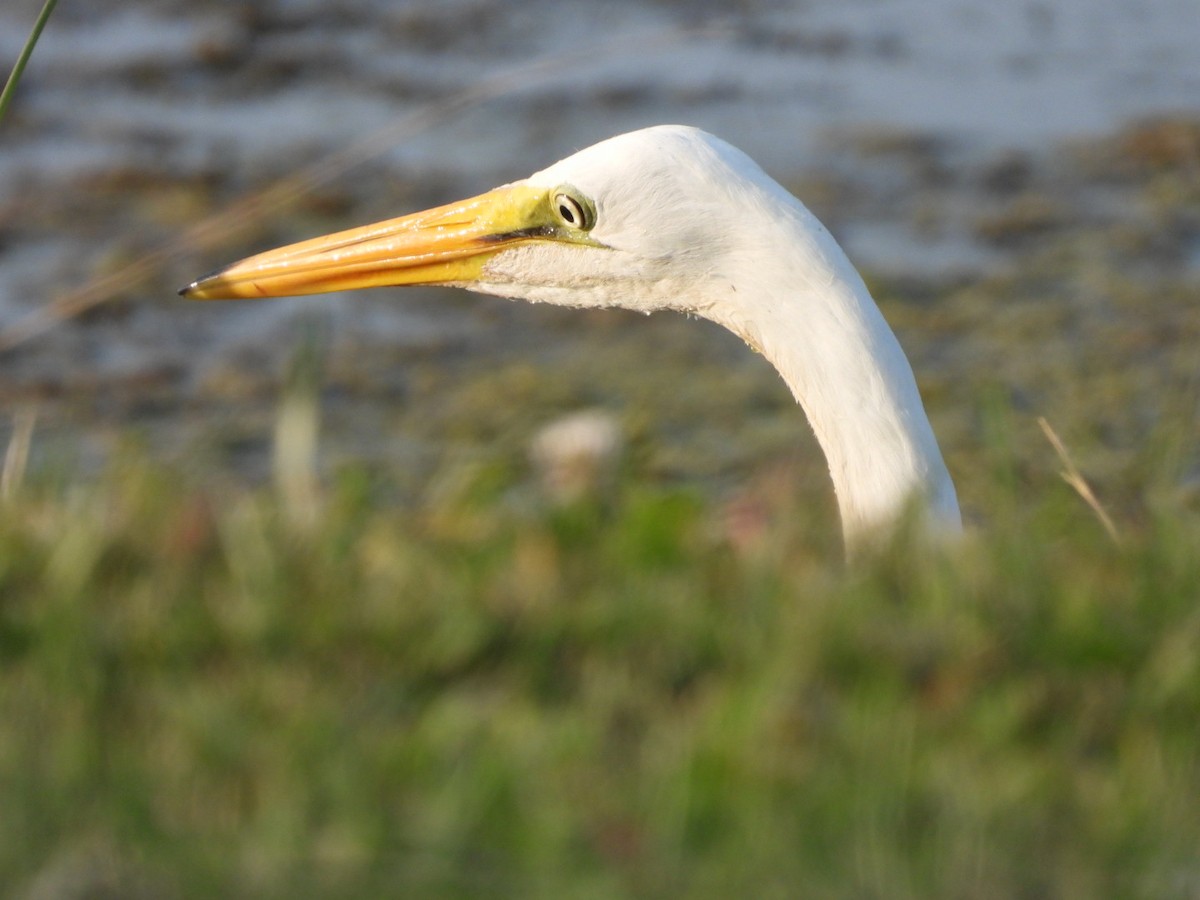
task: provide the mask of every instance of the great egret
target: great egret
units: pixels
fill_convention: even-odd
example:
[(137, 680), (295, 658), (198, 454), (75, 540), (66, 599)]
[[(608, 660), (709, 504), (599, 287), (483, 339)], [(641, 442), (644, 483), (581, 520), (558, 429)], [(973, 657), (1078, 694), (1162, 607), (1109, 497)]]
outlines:
[(774, 365), (807, 415), (829, 464), (847, 545), (851, 550), (894, 523), (912, 506), (938, 531), (961, 530), (956, 492), (923, 407), (910, 365), (855, 268), (816, 217), (739, 149), (697, 128), (667, 125), (621, 134), (585, 149), (527, 178), (458, 203), (305, 241), (250, 257), (194, 282), (180, 293), (196, 299), (258, 298), (394, 285), (444, 284), (507, 297), (578, 307), (620, 307), (638, 311), (675, 310), (702, 316), (731, 330)]

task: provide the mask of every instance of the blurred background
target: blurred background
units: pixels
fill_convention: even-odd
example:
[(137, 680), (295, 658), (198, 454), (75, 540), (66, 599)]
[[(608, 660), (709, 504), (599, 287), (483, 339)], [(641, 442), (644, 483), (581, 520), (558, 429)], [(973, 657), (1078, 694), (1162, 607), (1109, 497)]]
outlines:
[[(0, 365), (8, 405), (37, 404), (43, 453), (61, 452), (88, 467), (108, 457), (115, 430), (134, 424), (160, 451), (193, 454), (204, 441), (236, 468), (261, 476), (267, 455), (263, 425), (301, 329), (326, 345), (327, 454), (401, 462), (418, 472), (455, 442), (417, 422), (396, 423), (398, 399), (420, 404), (441, 388), (457, 393), (474, 378), (432, 384), (449, 365), (495, 374), (516, 358), (530, 365), (551, 361), (555, 380), (572, 379), (570, 360), (615, 352), (600, 330), (648, 329), (617, 313), (582, 317), (442, 292), (393, 292), (259, 304), (188, 305), (174, 290), (223, 263), (280, 243), (462, 197), (525, 175), (613, 133), (662, 122), (692, 123), (732, 140), (815, 209), (869, 276), (933, 286), (1029, 268), (1028, 250), (1063, 227), (1131, 228), (1149, 215), (1122, 192), (1118, 174), (1195, 158), (1200, 16), (1191, 0), (1059, 0), (998, 5), (958, 0), (696, 4), (278, 2), (247, 5), (99, 2), (57, 10), (5, 126), (0, 168)], [(896, 324), (918, 372), (950, 386), (997, 372), (960, 344), (929, 367), (921, 359), (946, 313)], [(1145, 221), (1155, 272), (1195, 278), (1200, 256), (1194, 226), (1167, 229)], [(40, 3), (18, 0), (0, 10), (0, 52), (14, 58)], [(756, 370), (733, 340), (703, 324), (681, 342)], [(560, 406), (630, 402), (587, 375)], [(791, 407), (782, 387), (765, 402)], [(805, 438), (784, 433), (774, 451)], [(496, 411), (522, 415), (517, 402)]]
[[(1200, 317), (1200, 6), (1193, 0), (748, 0), (738, 3), (629, 2), (66, 0), (53, 14), (0, 131), (0, 446), (6, 446), (0, 550), (0, 895), (20, 897), (333, 896), (1200, 897), (1198, 572)], [(825, 463), (792, 399), (769, 366), (716, 326), (677, 317), (541, 308), (445, 290), (392, 290), (258, 303), (185, 303), (175, 291), (213, 268), (271, 246), (461, 198), (521, 177), (612, 134), (664, 121), (700, 125), (742, 148), (818, 213), (860, 268), (911, 359), (978, 544), (948, 569), (898, 559), (858, 579), (843, 572)], [(1052, 422), (1117, 522), (1116, 546), (1058, 473), (1063, 464), (1035, 423)], [(563, 439), (610, 458), (562, 497), (553, 444)], [(0, 11), (0, 61), (14, 60), (42, 3), (7, 0)]]

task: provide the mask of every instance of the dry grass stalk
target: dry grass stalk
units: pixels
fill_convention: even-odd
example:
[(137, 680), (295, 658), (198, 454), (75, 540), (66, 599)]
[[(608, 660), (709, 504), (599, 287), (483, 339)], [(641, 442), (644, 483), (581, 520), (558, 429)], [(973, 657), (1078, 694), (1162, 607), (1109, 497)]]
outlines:
[(1060, 474), (1066, 483), (1072, 487), (1092, 510), (1114, 543), (1120, 545), (1121, 539), (1114, 523), (1083, 476), (1075, 465), (1064, 444), (1045, 418), (1039, 416), (1038, 423), (1047, 439), (1054, 448), (1065, 468)]
[[(432, 101), (399, 118), (340, 151), (322, 157), (313, 164), (263, 190), (250, 194), (221, 212), (208, 217), (117, 271), (98, 277), (43, 304), (17, 320), (0, 326), (0, 352), (12, 349), (93, 308), (145, 282), (183, 261), (236, 243), (239, 234), (249, 231), (257, 223), (283, 214), (303, 196), (361, 164), (378, 157), (401, 142), (484, 103), (525, 90), (564, 70), (569, 71), (577, 59), (574, 47), (568, 52), (524, 62), (449, 96)], [(637, 38), (623, 38), (591, 48), (594, 54), (616, 46), (630, 54), (643, 47), (660, 49), (690, 36), (720, 33), (720, 29), (702, 28), (688, 29), (654, 29)]]
[(24, 479), (36, 417), (36, 409), (31, 407), (17, 411), (13, 418), (13, 431), (5, 455), (2, 471), (0, 471), (0, 499), (7, 501), (13, 497)]

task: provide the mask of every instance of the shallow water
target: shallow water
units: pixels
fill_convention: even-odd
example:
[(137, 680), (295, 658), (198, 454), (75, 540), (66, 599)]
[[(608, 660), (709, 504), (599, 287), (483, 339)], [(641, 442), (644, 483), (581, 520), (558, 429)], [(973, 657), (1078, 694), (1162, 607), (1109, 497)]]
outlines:
[[(62, 295), (114, 272), (117, 284), (90, 297), (87, 313), (38, 331), (1, 359), (9, 404), (41, 402), (51, 421), (97, 433), (132, 422), (167, 427), (211, 415), (213, 404), (268, 404), (273, 397), (300, 320), (320, 311), (339, 345), (372, 349), (396, 363), (377, 377), (402, 380), (395, 354), (428, 353), (439, 358), (545, 345), (546, 314), (426, 293), (401, 302), (339, 298), (257, 305), (196, 307), (176, 300), (172, 289), (214, 266), (272, 244), (467, 194), (525, 174), (611, 133), (662, 121), (687, 121), (728, 137), (801, 194), (841, 237), (857, 264), (886, 278), (961, 279), (1001, 270), (1013, 260), (1013, 244), (980, 237), (978, 225), (1011, 167), (1019, 184), (1045, 188), (1072, 158), (1054, 150), (1065, 142), (1083, 143), (1155, 114), (1200, 113), (1200, 7), (1192, 0), (1065, 0), (1004, 4), (942, 0), (810, 0), (804, 3), (688, 4), (486, 3), (278, 2), (237, 9), (219, 2), (95, 2), (55, 12), (0, 136), (0, 331), (10, 336)], [(360, 161), (301, 178), (299, 201), (246, 213), (224, 237), (180, 244), (127, 277), (125, 267), (184, 235), (190, 225), (370, 137)], [(14, 57), (41, 2), (18, 0), (0, 10), (0, 55)], [(1106, 201), (1100, 187), (1083, 192), (1063, 214), (1070, 221)]]

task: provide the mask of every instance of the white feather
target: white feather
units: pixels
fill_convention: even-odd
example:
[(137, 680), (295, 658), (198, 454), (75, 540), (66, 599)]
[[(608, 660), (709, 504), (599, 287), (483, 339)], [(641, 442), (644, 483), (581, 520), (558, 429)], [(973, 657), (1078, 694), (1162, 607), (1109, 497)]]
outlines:
[(696, 313), (732, 330), (774, 364), (805, 411), (828, 461), (848, 545), (854, 546), (897, 519), (914, 503), (922, 507), (935, 527), (954, 532), (962, 528), (955, 490), (927, 417), (908, 361), (859, 275), (831, 235), (809, 211), (741, 151), (701, 130), (682, 126), (659, 126), (615, 137), (583, 150), (528, 178), (527, 183), (548, 188), (568, 184), (592, 200), (597, 214), (591, 237), (612, 249), (605, 250), (551, 241), (530, 243), (499, 253), (486, 264), (481, 282), (463, 286), (508, 297), (580, 307), (616, 306), (646, 312), (665, 309)]

